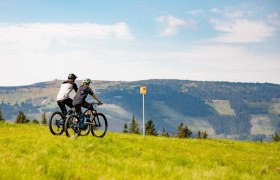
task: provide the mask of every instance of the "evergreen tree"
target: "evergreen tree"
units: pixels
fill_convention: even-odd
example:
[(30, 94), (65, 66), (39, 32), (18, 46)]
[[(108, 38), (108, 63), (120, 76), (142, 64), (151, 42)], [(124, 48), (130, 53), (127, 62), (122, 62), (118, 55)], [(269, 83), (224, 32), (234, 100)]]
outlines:
[(27, 121), (25, 114), (21, 111), (20, 110), (18, 116), (17, 114), (16, 122), (14, 123), (19, 123), (20, 124), (28, 122)]
[(128, 133), (128, 127), (126, 122), (124, 125), (124, 128), (123, 133)]
[(177, 128), (178, 133), (177, 136), (179, 138), (191, 138), (192, 133), (187, 126), (186, 124), (185, 128), (182, 122), (181, 122), (179, 126)]
[(41, 123), (43, 125), (47, 125), (46, 115), (45, 112), (42, 114)]
[(178, 131), (177, 137), (182, 138), (186, 137), (185, 136), (184, 128), (184, 124), (181, 122), (179, 126), (177, 128), (177, 133)]
[(4, 120), (4, 119), (1, 108), (0, 109), (0, 121), (3, 120)]
[(206, 131), (201, 132), (203, 131), (198, 131), (197, 135), (197, 139), (207, 139), (208, 137), (208, 135)]
[(189, 138), (193, 137), (192, 136), (192, 132), (187, 126), (187, 124), (184, 129), (186, 136), (184, 137)]
[(35, 119), (31, 122), (34, 124), (39, 124), (39, 121), (36, 119)]
[(156, 128), (155, 129), (154, 124), (152, 120), (148, 120), (146, 124), (145, 125), (145, 133), (146, 135), (150, 135), (157, 136), (158, 134)]
[(273, 136), (271, 137), (273, 137), (273, 141), (278, 142), (280, 141), (280, 137), (277, 133), (276, 131)]
[(208, 135), (206, 131), (205, 130), (202, 134), (202, 138), (205, 139), (209, 138), (208, 137)]
[(30, 120), (27, 118), (26, 117), (25, 123), (30, 123)]
[(165, 128), (163, 128), (162, 133), (161, 132), (160, 136), (169, 137), (168, 131), (167, 133), (165, 130)]
[(132, 120), (130, 126), (129, 133), (136, 134), (140, 134), (140, 130), (139, 129), (137, 120), (133, 114)]
[(197, 135), (197, 139), (201, 139), (202, 138), (202, 134), (201, 131), (198, 131)]

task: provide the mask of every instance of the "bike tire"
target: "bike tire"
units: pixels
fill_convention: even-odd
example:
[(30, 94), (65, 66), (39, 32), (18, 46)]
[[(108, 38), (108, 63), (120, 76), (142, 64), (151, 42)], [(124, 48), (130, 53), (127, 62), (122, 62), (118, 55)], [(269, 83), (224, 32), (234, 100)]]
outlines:
[(107, 119), (105, 115), (101, 113), (97, 113), (99, 114), (95, 115), (92, 121), (91, 130), (92, 135), (100, 138), (103, 138), (106, 134), (108, 126)]
[[(80, 134), (80, 136), (87, 136), (90, 132), (91, 128), (91, 124), (88, 124), (86, 127), (86, 129), (81, 129)], [(84, 113), (85, 115), (88, 111), (92, 111), (90, 110), (88, 110)], [(86, 123), (85, 120), (85, 119), (83, 119), (84, 123)], [(83, 117), (85, 118), (85, 116)]]
[(80, 136), (86, 136), (90, 133), (91, 127), (90, 123), (89, 126), (88, 124), (86, 129), (80, 129)]
[(61, 135), (64, 131), (64, 116), (61, 112), (57, 111), (58, 112), (53, 112), (49, 120), (49, 126), (50, 132), (54, 135)]
[(80, 134), (80, 129), (78, 125), (77, 126), (78, 119), (79, 119), (77, 115), (69, 115), (71, 116), (67, 117), (66, 122), (65, 120), (64, 130), (66, 134), (66, 136), (70, 138), (71, 137), (78, 137)]

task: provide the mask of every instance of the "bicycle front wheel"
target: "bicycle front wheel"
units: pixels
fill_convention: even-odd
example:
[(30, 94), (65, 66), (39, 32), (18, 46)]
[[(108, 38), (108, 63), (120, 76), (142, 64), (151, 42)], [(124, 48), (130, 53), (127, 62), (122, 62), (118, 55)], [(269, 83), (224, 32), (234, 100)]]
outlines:
[(49, 120), (49, 128), (52, 134), (55, 135), (61, 135), (63, 133), (64, 129), (64, 115), (60, 112), (57, 111), (57, 112), (52, 113), (52, 114)]
[(78, 122), (79, 119), (77, 115), (71, 115), (66, 119), (64, 127), (66, 135), (70, 138), (71, 137), (78, 137), (80, 134), (80, 130)]
[(100, 137), (100, 138), (104, 137), (107, 131), (108, 126), (107, 121), (107, 120), (104, 114), (100, 113), (98, 113), (93, 119), (91, 128), (91, 132), (93, 136)]

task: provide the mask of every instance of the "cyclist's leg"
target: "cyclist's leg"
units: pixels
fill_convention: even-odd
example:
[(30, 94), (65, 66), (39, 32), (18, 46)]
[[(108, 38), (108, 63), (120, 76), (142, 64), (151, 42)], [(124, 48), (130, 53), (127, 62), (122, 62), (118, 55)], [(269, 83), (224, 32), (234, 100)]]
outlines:
[(68, 98), (63, 101), (70, 109), (69, 112), (69, 114), (71, 114), (74, 112), (72, 111), (73, 105), (73, 100), (70, 98)]
[(82, 107), (87, 108), (90, 110), (93, 110), (93, 108), (92, 104), (89, 103), (85, 101), (84, 100), (81, 104)]
[(90, 113), (93, 109), (93, 108), (92, 104), (89, 103), (85, 101), (83, 101), (81, 105), (82, 105), (83, 108), (88, 108), (86, 109), (90, 110)]
[(60, 101), (57, 101), (57, 103), (59, 107), (60, 108), (62, 113), (65, 115), (67, 114), (67, 112), (64, 102), (64, 100)]
[(75, 110), (79, 118), (79, 120), (82, 120), (83, 118), (82, 109), (81, 111), (81, 106), (82, 105), (78, 104), (74, 106), (75, 108)]
[[(89, 103), (85, 101), (83, 101), (80, 105), (80, 109), (82, 107), (92, 111), (93, 109), (92, 104)], [(82, 120), (84, 119), (84, 113), (81, 112), (81, 109), (80, 112), (79, 119)], [(87, 114), (86, 116), (88, 116)], [(90, 115), (89, 116), (90, 118)]]

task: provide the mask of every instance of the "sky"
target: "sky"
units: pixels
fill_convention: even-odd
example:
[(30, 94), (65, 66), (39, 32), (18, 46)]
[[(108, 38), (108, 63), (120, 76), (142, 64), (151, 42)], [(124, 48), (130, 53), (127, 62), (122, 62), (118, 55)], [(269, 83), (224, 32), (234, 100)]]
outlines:
[(41, 0), (0, 0), (0, 86), (14, 86), (25, 85), (57, 79), (67, 79), (68, 73), (75, 73), (79, 79), (89, 78), (96, 80), (133, 81), (151, 79), (174, 79), (208, 81), (253, 82), (266, 82), (280, 84), (280, 0), (236, 0), (232, 1), (224, 0), (137, 0)]

